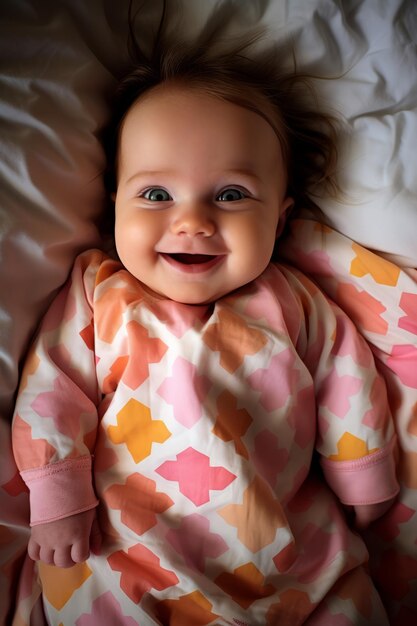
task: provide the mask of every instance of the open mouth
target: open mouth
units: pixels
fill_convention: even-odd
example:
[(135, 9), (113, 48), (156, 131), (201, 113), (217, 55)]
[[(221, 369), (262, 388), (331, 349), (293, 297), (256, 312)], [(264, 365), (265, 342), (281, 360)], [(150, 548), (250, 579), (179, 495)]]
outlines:
[(196, 254), (180, 253), (176, 254), (169, 254), (168, 256), (177, 262), (187, 265), (199, 265), (208, 263), (212, 261), (217, 257), (213, 255)]
[(180, 271), (190, 273), (204, 272), (212, 268), (226, 257), (222, 255), (192, 254), (188, 253), (162, 253), (162, 256), (166, 262), (174, 268)]

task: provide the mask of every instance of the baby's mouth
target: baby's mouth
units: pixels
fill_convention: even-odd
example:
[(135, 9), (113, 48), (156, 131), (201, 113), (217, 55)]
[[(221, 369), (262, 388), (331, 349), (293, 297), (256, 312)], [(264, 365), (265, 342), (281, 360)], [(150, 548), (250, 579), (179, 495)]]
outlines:
[(216, 258), (216, 255), (195, 254), (185, 253), (175, 253), (167, 255), (175, 261), (187, 265), (201, 265), (209, 262)]
[(212, 270), (226, 258), (226, 254), (215, 254), (211, 255), (207, 254), (177, 253), (160, 253), (162, 257), (174, 270), (187, 274), (203, 274)]

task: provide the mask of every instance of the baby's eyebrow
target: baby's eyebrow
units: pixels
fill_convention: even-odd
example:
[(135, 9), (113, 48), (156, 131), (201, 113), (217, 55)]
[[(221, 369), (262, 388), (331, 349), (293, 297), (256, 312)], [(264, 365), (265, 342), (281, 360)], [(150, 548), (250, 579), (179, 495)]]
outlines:
[(153, 177), (157, 178), (161, 176), (169, 176), (173, 174), (173, 170), (154, 170), (142, 169), (138, 172), (137, 172), (129, 177), (126, 182), (127, 184), (138, 179), (146, 177)]
[(255, 181), (259, 181), (259, 178), (257, 174), (250, 168), (243, 168), (237, 167), (239, 168), (233, 168), (225, 170), (224, 173), (228, 175), (234, 176), (234, 175), (242, 177), (254, 179)]

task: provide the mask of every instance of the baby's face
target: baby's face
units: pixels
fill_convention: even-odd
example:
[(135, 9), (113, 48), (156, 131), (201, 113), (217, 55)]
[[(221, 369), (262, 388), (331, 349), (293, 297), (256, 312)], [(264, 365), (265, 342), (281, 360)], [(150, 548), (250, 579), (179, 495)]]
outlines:
[(127, 114), (121, 131), (118, 160), (118, 186), (116, 196), (116, 247), (121, 260), (128, 271), (155, 292), (175, 301), (191, 304), (199, 304), (211, 302), (249, 282), (261, 274), (270, 260), (281, 216), (292, 201), (285, 197), (286, 178), (280, 143), (272, 127), (259, 115), (246, 109), (196, 90), (185, 90), (178, 87), (156, 88), (136, 102)]

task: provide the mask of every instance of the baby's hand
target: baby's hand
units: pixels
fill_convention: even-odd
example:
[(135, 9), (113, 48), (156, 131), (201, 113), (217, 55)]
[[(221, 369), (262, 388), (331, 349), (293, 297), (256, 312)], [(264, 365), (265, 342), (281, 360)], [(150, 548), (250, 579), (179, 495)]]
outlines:
[(60, 567), (70, 567), (77, 563), (85, 562), (90, 554), (90, 550), (96, 554), (100, 551), (101, 539), (101, 533), (98, 526), (95, 509), (51, 522), (31, 527), (31, 535), (28, 546), (28, 553), (31, 559)]
[(374, 521), (381, 517), (391, 507), (395, 500), (395, 498), (393, 498), (390, 500), (375, 504), (361, 505), (356, 505), (353, 507), (355, 512), (355, 526), (359, 529), (365, 529)]

